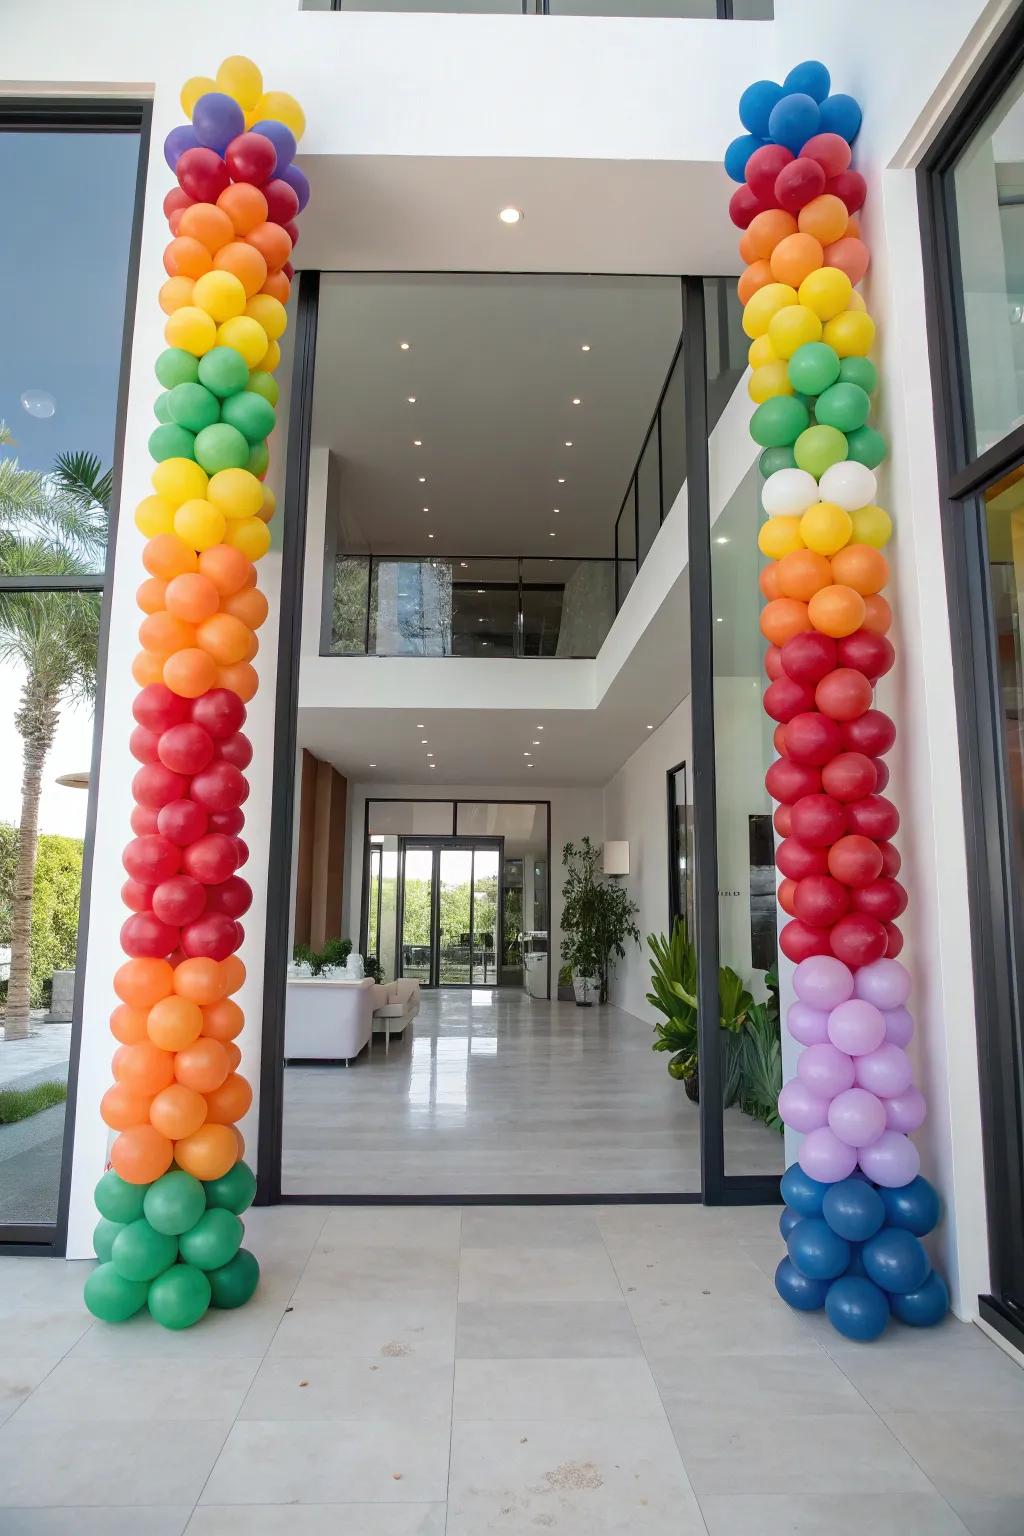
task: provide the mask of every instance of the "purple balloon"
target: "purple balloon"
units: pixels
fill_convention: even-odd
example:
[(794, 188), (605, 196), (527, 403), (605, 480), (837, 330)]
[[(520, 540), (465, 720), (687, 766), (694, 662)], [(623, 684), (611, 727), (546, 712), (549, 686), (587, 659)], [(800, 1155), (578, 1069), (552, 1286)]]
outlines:
[(885, 1040), (885, 1020), (880, 1010), (870, 1003), (854, 998), (841, 1004), (830, 1013), (828, 1023), (829, 1038), (838, 1049), (852, 1056), (860, 1056), (875, 1050)]
[(828, 1014), (823, 1010), (812, 1008), (808, 1004), (797, 1001), (790, 1005), (787, 1014), (787, 1028), (791, 1036), (803, 1045), (825, 1043), (828, 1039)]
[(924, 1095), (915, 1087), (910, 1085), (904, 1093), (887, 1098), (884, 1102), (887, 1128), (896, 1132), (909, 1133), (918, 1129), (925, 1119), (927, 1110)]
[(273, 144), (277, 153), (277, 163), (274, 175), (287, 179), (284, 175), (285, 169), (289, 167), (296, 152), (296, 140), (291, 130), (284, 124), (275, 120), (261, 120), (253, 125), (252, 131), (268, 138)]
[(912, 1083), (912, 1066), (904, 1049), (885, 1041), (876, 1050), (856, 1058), (854, 1065), (857, 1084), (882, 1098), (894, 1097), (904, 1092)]
[(860, 968), (856, 973), (854, 991), (856, 996), (872, 1003), (881, 1010), (892, 1010), (905, 1004), (910, 992), (910, 976), (906, 969), (898, 960), (883, 958)]
[(886, 1040), (897, 1046), (904, 1047), (909, 1043), (913, 1035), (914, 1025), (912, 1016), (906, 1008), (901, 1006), (897, 1008), (885, 1011), (883, 1015), (886, 1027)]
[(807, 1047), (800, 1055), (797, 1065), (797, 1076), (813, 1094), (828, 1100), (854, 1085), (855, 1077), (854, 1063), (851, 1058), (829, 1042)]
[(862, 1088), (854, 1087), (837, 1095), (832, 1101), (828, 1110), (828, 1125), (841, 1142), (854, 1148), (861, 1148), (871, 1144), (885, 1131), (887, 1123), (885, 1107), (879, 1098)]
[(812, 1007), (827, 1010), (831, 1010), (852, 996), (854, 987), (853, 974), (846, 965), (832, 956), (819, 955), (810, 957), (799, 963), (794, 972), (794, 988), (799, 999)]
[(811, 1131), (804, 1139), (798, 1157), (801, 1168), (810, 1177), (824, 1183), (834, 1183), (849, 1177), (856, 1168), (858, 1155), (856, 1149), (845, 1145), (828, 1126)]
[(188, 150), (199, 147), (199, 141), (191, 124), (182, 124), (172, 129), (165, 138), (164, 147), (165, 160), (172, 171), (176, 172), (178, 159)]
[(883, 1187), (900, 1188), (911, 1182), (919, 1173), (920, 1159), (916, 1147), (902, 1134), (893, 1130), (887, 1130), (870, 1146), (861, 1149), (858, 1160), (862, 1170), (870, 1180)]
[(294, 165), (289, 165), (283, 171), (279, 171), (279, 177), (292, 187), (298, 198), (298, 210), (300, 214), (308, 204), (310, 197), (310, 186), (308, 180), (303, 171)]
[(232, 97), (220, 92), (209, 92), (198, 98), (193, 109), (192, 124), (200, 145), (213, 149), (222, 156), (231, 141), (246, 130), (243, 110)]
[(828, 1105), (826, 1100), (811, 1092), (799, 1078), (794, 1078), (785, 1084), (780, 1092), (778, 1102), (779, 1113), (786, 1124), (798, 1132), (806, 1133), (825, 1126), (828, 1122)]

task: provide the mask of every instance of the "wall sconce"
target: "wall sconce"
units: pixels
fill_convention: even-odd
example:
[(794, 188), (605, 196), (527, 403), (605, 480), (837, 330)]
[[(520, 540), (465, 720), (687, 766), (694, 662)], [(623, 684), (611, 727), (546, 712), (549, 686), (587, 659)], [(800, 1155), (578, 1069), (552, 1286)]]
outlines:
[(616, 877), (629, 875), (629, 846), (628, 841), (606, 841), (603, 846), (602, 861), (602, 868), (605, 875)]

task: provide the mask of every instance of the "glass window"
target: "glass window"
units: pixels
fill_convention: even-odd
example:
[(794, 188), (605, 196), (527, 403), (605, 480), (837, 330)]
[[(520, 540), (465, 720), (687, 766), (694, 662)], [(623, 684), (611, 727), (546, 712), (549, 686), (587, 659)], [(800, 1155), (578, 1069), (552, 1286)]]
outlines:
[(716, 0), (640, 0), (635, 4), (630, 4), (625, 0), (549, 0), (548, 8), (551, 15), (702, 19), (714, 19), (717, 15)]
[(614, 563), (609, 560), (578, 560), (549, 558), (522, 560), (522, 654), (527, 656), (596, 657), (614, 618)]
[(365, 654), (367, 649), (368, 607), (370, 592), (370, 561), (368, 556), (339, 556), (335, 559), (332, 592), (330, 652), (335, 655)]
[(393, 800), (371, 799), (368, 803), (368, 830), (370, 834), (384, 834), (444, 836), (452, 834), (453, 818), (453, 802), (445, 800)]

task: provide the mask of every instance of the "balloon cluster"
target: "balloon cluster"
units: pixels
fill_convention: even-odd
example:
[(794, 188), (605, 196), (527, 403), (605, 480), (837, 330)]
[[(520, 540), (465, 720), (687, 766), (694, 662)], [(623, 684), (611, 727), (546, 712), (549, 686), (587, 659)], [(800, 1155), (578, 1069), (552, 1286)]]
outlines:
[(891, 1314), (918, 1325), (939, 1321), (949, 1300), (919, 1241), (938, 1220), (938, 1199), (919, 1173), (918, 1153), (908, 1138), (926, 1116), (905, 1049), (913, 1032), (898, 920), (908, 904), (895, 845), (898, 809), (883, 793), (890, 775), (883, 759), (895, 741), (895, 722), (873, 704), (874, 685), (894, 663), (884, 548), (893, 532), (890, 516), (877, 502), (876, 469), (886, 457), (886, 440), (868, 421), (878, 378), (869, 356), (876, 327), (857, 288), (870, 264), (857, 217), (866, 197), (866, 181), (850, 164), (862, 113), (853, 97), (830, 94), (830, 73), (820, 61), (804, 61), (781, 84), (759, 80), (743, 92), (738, 110), (747, 134), (731, 142), (725, 157), (726, 173), (741, 184), (729, 203), (746, 267), (737, 285), (750, 347), (751, 434), (761, 449), (763, 523), (757, 544), (769, 563), (761, 570), (761, 630), (767, 642), (765, 710), (777, 723), (766, 787), (776, 803), (778, 901), (787, 916), (779, 947), (797, 966), (787, 1028), (803, 1048), (796, 1075), (779, 1094), (780, 1115), (804, 1137), (798, 1159), (782, 1180), (788, 1250), (775, 1279), (782, 1298), (801, 1310), (824, 1306), (837, 1330), (859, 1340), (878, 1336)]
[(181, 92), (188, 123), (169, 132), (163, 150), (178, 183), (163, 201), (172, 237), (163, 254), (168, 277), (160, 292), (167, 346), (157, 359), (152, 491), (135, 510), (147, 576), (136, 593), (142, 619), (132, 673), (138, 685), (130, 747), (140, 766), (133, 779), (132, 840), (125, 849), (121, 946), (128, 958), (115, 975), (113, 1084), (102, 1097), (101, 1115), (116, 1136), (95, 1198), (101, 1217), (93, 1243), (101, 1263), (87, 1281), (85, 1301), (97, 1318), (120, 1322), (144, 1306), (168, 1328), (189, 1327), (211, 1306), (240, 1306), (256, 1289), (259, 1265), (242, 1247), (241, 1216), (256, 1187), (237, 1125), (252, 1105), (252, 1087), (238, 1071), (244, 1015), (233, 997), (244, 981), (242, 917), (252, 902), (252, 889), (238, 872), (249, 856), (242, 832), (252, 746), (242, 728), (259, 680), (252, 664), (269, 604), (257, 587), (255, 564), (269, 548), (275, 497), (264, 483), (278, 395), (276, 379), (298, 231), (294, 219), (309, 198), (308, 183), (292, 161), (305, 123), (298, 102), (283, 92), (264, 92), (260, 70), (248, 59), (232, 56), (211, 79), (192, 79)]

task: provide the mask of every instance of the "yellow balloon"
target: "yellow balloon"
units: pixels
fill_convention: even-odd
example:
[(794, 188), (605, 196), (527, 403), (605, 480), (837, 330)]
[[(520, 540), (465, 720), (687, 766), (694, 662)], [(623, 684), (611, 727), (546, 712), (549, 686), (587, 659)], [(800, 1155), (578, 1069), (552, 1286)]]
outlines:
[(257, 561), (266, 553), (271, 541), (270, 530), (266, 523), (256, 516), (235, 521), (229, 524), (223, 541), (238, 549), (252, 561)]
[(853, 526), (850, 514), (835, 503), (819, 502), (811, 506), (800, 518), (800, 534), (805, 545), (819, 554), (829, 557), (836, 553), (850, 541)]
[(758, 546), (762, 554), (771, 559), (779, 559), (804, 547), (804, 541), (801, 535), (801, 519), (795, 516), (781, 515), (769, 518), (761, 527), (758, 536)]
[(222, 512), (206, 499), (189, 499), (179, 506), (174, 515), (174, 531), (181, 540), (195, 550), (202, 551), (222, 542), (225, 536), (226, 520)]
[(852, 522), (852, 542), (879, 548), (884, 547), (891, 537), (893, 529), (892, 519), (886, 510), (874, 504), (869, 504), (854, 511), (850, 514)]
[(240, 353), (249, 369), (257, 368), (268, 349), (268, 341), (266, 333), (260, 323), (245, 315), (241, 315), (223, 322), (216, 330), (215, 334), (217, 345), (232, 347)]
[(259, 364), (260, 372), (274, 373), (281, 362), (281, 350), (279, 344), (276, 340), (272, 340)]
[(868, 313), (847, 309), (828, 321), (824, 329), (823, 338), (828, 345), (832, 346), (840, 357), (864, 356), (869, 352), (875, 336), (875, 324)]
[(196, 103), (201, 96), (218, 89), (217, 82), (209, 77), (195, 76), (187, 80), (180, 90), (180, 104), (185, 114), (190, 120)]
[(244, 286), (238, 277), (228, 271), (214, 269), (196, 280), (193, 290), (193, 303), (205, 312), (218, 324), (244, 314), (246, 305), (246, 294)]
[(168, 346), (179, 348), (195, 356), (202, 356), (217, 343), (217, 329), (214, 321), (206, 311), (193, 305), (188, 305), (175, 310), (169, 317), (164, 328), (164, 336)]
[(245, 112), (256, 108), (263, 93), (263, 81), (261, 72), (254, 62), (243, 56), (231, 56), (223, 61), (218, 69), (216, 80), (218, 89), (236, 100)]
[(749, 337), (756, 339), (764, 335), (768, 330), (769, 324), (773, 316), (780, 308), (797, 303), (797, 293), (789, 284), (769, 283), (757, 291), (747, 303), (743, 311), (742, 322), (743, 330)]
[(229, 520), (255, 517), (259, 513), (264, 501), (264, 487), (257, 477), (247, 470), (240, 468), (227, 468), (214, 474), (209, 483), (207, 498)]
[(795, 392), (789, 380), (786, 362), (777, 359), (754, 369), (748, 380), (748, 392), (751, 399), (758, 404), (780, 395), (791, 395)]
[(763, 366), (778, 359), (767, 332), (753, 341), (748, 350), (748, 362), (750, 367), (755, 369)]
[(173, 530), (174, 504), (161, 496), (152, 495), (143, 499), (135, 509), (134, 520), (137, 528), (147, 539)]
[(159, 290), (159, 302), (161, 307), (168, 315), (185, 306), (193, 303), (194, 281), (190, 278), (183, 276), (175, 276), (167, 279)]
[(820, 340), (822, 333), (822, 323), (814, 311), (801, 303), (784, 306), (774, 314), (769, 325), (769, 337), (779, 358), (788, 359), (804, 344)]
[(270, 487), (264, 484), (263, 489), (264, 498), (262, 507), (256, 515), (267, 524), (272, 520), (276, 511), (276, 496)]
[(254, 319), (260, 324), (271, 342), (275, 341), (284, 334), (287, 327), (287, 313), (283, 304), (270, 294), (258, 293), (249, 300), (245, 308), (245, 314)]
[(151, 483), (155, 491), (176, 509), (187, 500), (205, 497), (209, 479), (199, 464), (192, 460), (183, 458), (170, 458), (156, 465), (151, 475)]
[(847, 308), (852, 290), (852, 284), (846, 273), (837, 268), (822, 267), (808, 274), (799, 287), (799, 301), (815, 313), (824, 323)]
[(271, 91), (264, 94), (257, 105), (258, 120), (271, 119), (285, 124), (293, 133), (297, 141), (301, 138), (305, 130), (306, 122), (304, 112), (296, 99), (286, 92)]
[(251, 131), (255, 124), (261, 120), (258, 107), (244, 113), (246, 131)]
[(866, 311), (866, 303), (863, 296), (857, 289), (853, 289), (851, 293), (847, 308), (851, 310), (856, 310), (862, 312)]

